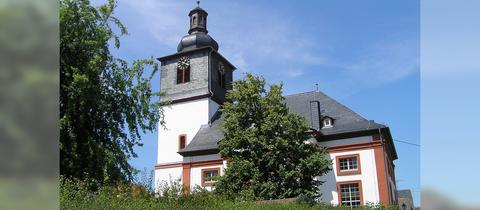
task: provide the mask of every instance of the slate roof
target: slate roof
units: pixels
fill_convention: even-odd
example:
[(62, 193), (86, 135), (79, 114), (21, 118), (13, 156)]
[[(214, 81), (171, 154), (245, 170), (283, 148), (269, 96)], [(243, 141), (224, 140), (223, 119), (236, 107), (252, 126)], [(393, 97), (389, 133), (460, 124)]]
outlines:
[[(368, 120), (359, 115), (322, 92), (306, 92), (304, 93), (294, 94), (285, 96), (287, 105), (291, 111), (305, 118), (310, 124), (311, 128), (318, 130), (324, 135), (328, 135), (351, 132), (375, 129), (381, 128), (385, 128), (386, 126)], [(329, 128), (323, 128), (319, 129), (321, 121), (320, 118), (326, 116), (334, 119), (334, 126)], [(310, 102), (319, 100), (321, 116), (317, 114), (316, 106)]]
[(223, 138), (222, 124), (223, 124), (225, 115), (221, 115), (219, 111), (211, 118), (211, 124), (203, 125), (201, 127), (190, 143), (183, 149), (178, 152), (183, 155), (183, 154), (192, 153), (197, 154), (208, 153), (212, 151), (218, 151), (218, 141)]
[(217, 42), (209, 35), (206, 33), (200, 32), (192, 34), (189, 34), (183, 37), (177, 47), (177, 52), (181, 52), (190, 50), (194, 49), (198, 49), (200, 48), (209, 46), (218, 51), (219, 47)]
[(410, 190), (406, 189), (407, 190), (397, 190), (397, 197), (399, 198), (412, 199), (412, 194)]
[[(331, 135), (364, 131), (382, 128), (387, 128), (385, 125), (379, 124), (364, 118), (325, 94), (317, 91), (315, 92), (308, 92), (290, 95), (285, 96), (285, 102), (291, 111), (305, 118), (310, 124), (311, 128), (318, 131), (323, 135)], [(218, 113), (213, 118), (210, 125), (202, 125), (201, 127), (190, 143), (183, 149), (179, 151), (180, 154), (185, 155), (195, 155), (214, 151), (218, 151), (218, 141), (223, 138), (222, 126), (225, 116)], [(334, 126), (329, 128), (321, 128), (321, 117), (327, 116), (334, 119)], [(318, 114), (320, 111), (321, 115)]]

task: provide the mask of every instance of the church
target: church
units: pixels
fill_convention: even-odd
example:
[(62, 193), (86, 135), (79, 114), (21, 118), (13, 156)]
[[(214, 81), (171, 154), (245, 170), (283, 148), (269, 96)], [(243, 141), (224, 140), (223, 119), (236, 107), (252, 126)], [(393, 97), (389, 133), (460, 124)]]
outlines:
[[(161, 63), (160, 89), (167, 94), (160, 100), (170, 100), (172, 105), (164, 108), (165, 119), (167, 129), (158, 129), (158, 156), (155, 168), (155, 183), (156, 191), (162, 182), (178, 181), (189, 190), (198, 185), (210, 190), (216, 185), (213, 177), (221, 176), (226, 166), (226, 161), (219, 156), (218, 142), (223, 138), (222, 125), (224, 116), (219, 113), (220, 106), (226, 101), (225, 96), (233, 77), (233, 72), (237, 68), (220, 53), (218, 43), (207, 33), (207, 12), (198, 6), (188, 13), (190, 20), (188, 34), (181, 38), (176, 53), (158, 58)], [(364, 118), (332, 98), (319, 91), (312, 91), (285, 96), (285, 102), (291, 111), (305, 118), (309, 124), (313, 134), (310, 140), (321, 146), (326, 147), (329, 154), (328, 158), (332, 160), (332, 170), (318, 179), (325, 181), (318, 190), (322, 195), (319, 201), (330, 204), (355, 207), (373, 203), (392, 205), (397, 203), (395, 175), (395, 165), (393, 161), (398, 158), (389, 127)]]

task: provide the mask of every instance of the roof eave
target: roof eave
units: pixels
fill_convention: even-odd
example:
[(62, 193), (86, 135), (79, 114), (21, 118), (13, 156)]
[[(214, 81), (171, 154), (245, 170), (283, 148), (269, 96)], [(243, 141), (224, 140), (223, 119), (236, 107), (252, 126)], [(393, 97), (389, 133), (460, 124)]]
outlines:
[(176, 152), (179, 154), (183, 156), (184, 157), (194, 156), (198, 155), (202, 155), (215, 154), (219, 153), (219, 149), (217, 148), (209, 148), (211, 149), (194, 150), (183, 150)]
[(387, 136), (387, 140), (391, 141), (389, 143), (391, 151), (392, 149), (393, 156), (392, 158), (393, 160), (397, 160), (398, 159), (398, 155), (396, 150), (394, 142), (393, 143), (393, 138), (390, 131), (389, 127), (385, 126), (385, 127), (381, 129), (385, 131), (386, 131)]
[(206, 46), (204, 47), (196, 48), (188, 50), (182, 51), (176, 53), (161, 57), (157, 58), (157, 60), (161, 62), (165, 61), (170, 58), (178, 56), (189, 53), (197, 51), (205, 50), (206, 49), (210, 49), (214, 51), (216, 50), (212, 47), (210, 46)]

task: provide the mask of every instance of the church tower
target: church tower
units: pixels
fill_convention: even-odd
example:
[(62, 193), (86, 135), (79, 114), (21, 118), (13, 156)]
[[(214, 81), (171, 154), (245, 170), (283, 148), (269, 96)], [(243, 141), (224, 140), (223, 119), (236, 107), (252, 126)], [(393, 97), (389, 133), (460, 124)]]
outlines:
[(207, 25), (208, 12), (198, 6), (189, 12), (189, 27), (188, 34), (182, 37), (175, 53), (157, 59), (161, 62), (161, 79), (160, 88), (165, 94), (160, 100), (171, 100), (171, 105), (164, 108), (166, 130), (160, 128), (158, 132), (158, 149), (157, 164), (155, 172), (156, 180), (180, 179), (182, 183), (182, 164), (186, 159), (177, 152), (187, 146), (199, 130), (202, 125), (208, 125), (221, 105), (225, 100), (226, 91), (230, 89), (235, 67), (218, 52), (219, 47), (216, 41), (208, 34)]

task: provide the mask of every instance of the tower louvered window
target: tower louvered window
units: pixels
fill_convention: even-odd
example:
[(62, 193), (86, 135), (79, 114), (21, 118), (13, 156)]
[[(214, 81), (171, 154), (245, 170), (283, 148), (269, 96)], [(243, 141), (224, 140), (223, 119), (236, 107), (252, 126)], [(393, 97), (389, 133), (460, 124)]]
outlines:
[(218, 66), (218, 70), (217, 79), (218, 83), (221, 87), (225, 89), (225, 67), (222, 62), (219, 62)]
[(177, 69), (177, 84), (185, 83), (190, 81), (190, 68), (185, 68), (187, 69)]

